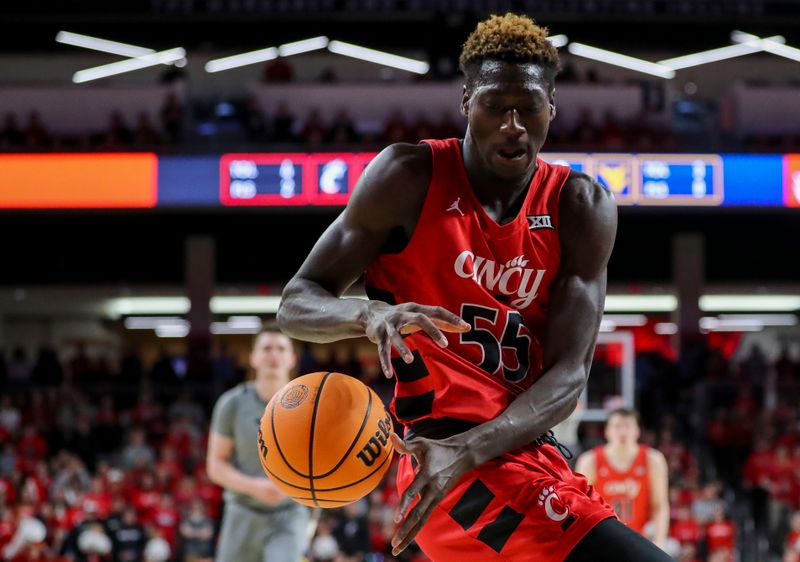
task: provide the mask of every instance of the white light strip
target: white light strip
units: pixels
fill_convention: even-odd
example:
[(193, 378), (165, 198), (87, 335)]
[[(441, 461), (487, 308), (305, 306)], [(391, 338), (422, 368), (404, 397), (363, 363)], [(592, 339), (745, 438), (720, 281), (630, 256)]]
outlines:
[(613, 332), (615, 331), (617, 326), (612, 322), (610, 322), (603, 320), (600, 325), (598, 330), (599, 332), (608, 333)]
[(218, 72), (257, 63), (263, 62), (277, 58), (279, 56), (278, 49), (273, 47), (263, 49), (249, 52), (213, 60), (207, 62), (205, 66), (205, 70), (210, 73)]
[(791, 314), (749, 314), (745, 315), (727, 314), (720, 314), (717, 319), (722, 323), (734, 323), (769, 326), (794, 326), (798, 324), (798, 316)]
[(676, 310), (678, 305), (677, 297), (671, 295), (607, 295), (606, 299), (605, 308), (605, 312), (670, 312)]
[(106, 310), (110, 317), (115, 317), (140, 314), (172, 314), (179, 315), (188, 313), (190, 309), (190, 300), (185, 297), (126, 297), (122, 298), (112, 299), (107, 303)]
[(169, 325), (157, 327), (155, 330), (157, 337), (162, 338), (181, 338), (185, 337), (189, 334), (190, 328), (188, 323), (185, 325)]
[(277, 312), (280, 302), (280, 296), (219, 296), (211, 298), (210, 305), (212, 313), (217, 314), (227, 314), (260, 313), (273, 314)]
[(763, 38), (750, 34), (739, 31), (734, 31), (731, 35), (731, 39), (735, 42), (740, 43), (756, 41), (759, 42), (762, 49), (773, 54), (797, 61), (800, 61), (800, 49), (785, 45), (785, 38), (782, 36), (774, 36)]
[(742, 56), (762, 51), (762, 47), (760, 41), (749, 41), (749, 42), (733, 45), (696, 53), (659, 61), (659, 63), (677, 70), (701, 65)]
[(702, 295), (699, 300), (699, 306), (702, 311), (707, 312), (741, 311), (766, 312), (788, 312), (800, 309), (800, 296), (796, 295)]
[(603, 316), (603, 320), (614, 324), (618, 326), (632, 326), (636, 327), (645, 326), (647, 323), (647, 316), (640, 314), (629, 315), (607, 314)]
[(285, 57), (326, 48), (330, 42), (327, 36), (320, 36), (294, 42), (283, 44), (278, 47), (279, 55)]
[(144, 329), (155, 329), (162, 326), (188, 325), (187, 321), (181, 318), (175, 317), (153, 316), (151, 317), (129, 317), (125, 319), (124, 324), (125, 328), (133, 330)]
[(89, 36), (66, 31), (60, 31), (57, 35), (55, 40), (60, 43), (83, 48), (129, 57), (139, 57), (155, 53), (153, 49), (107, 40)]
[(260, 329), (262, 325), (261, 317), (256, 316), (230, 316), (227, 321), (227, 325), (233, 328), (253, 328)]
[(83, 70), (76, 72), (73, 76), (73, 83), (82, 83), (110, 76), (171, 62), (177, 61), (183, 59), (186, 55), (185, 49), (179, 47), (138, 57)]
[(671, 80), (675, 75), (675, 71), (670, 67), (614, 52), (594, 47), (585, 44), (573, 42), (568, 45), (568, 51), (574, 55), (625, 68)]
[(210, 326), (210, 332), (215, 335), (251, 334), (257, 334), (261, 328), (260, 325), (255, 327), (249, 326), (236, 326), (223, 322), (212, 322)]
[(424, 74), (428, 72), (430, 67), (427, 62), (417, 60), (388, 53), (352, 44), (335, 40), (329, 42), (328, 50), (334, 53), (375, 63), (419, 74)]
[(568, 37), (562, 33), (558, 35), (551, 36), (546, 39), (555, 47), (560, 48), (564, 46), (568, 44)]
[(669, 322), (659, 323), (655, 324), (654, 329), (655, 333), (661, 335), (673, 335), (678, 333), (678, 328), (677, 324)]

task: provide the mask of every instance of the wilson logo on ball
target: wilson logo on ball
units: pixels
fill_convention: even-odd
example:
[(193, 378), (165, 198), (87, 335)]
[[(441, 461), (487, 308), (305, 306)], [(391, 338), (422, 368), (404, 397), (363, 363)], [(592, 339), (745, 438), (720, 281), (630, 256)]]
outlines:
[(309, 390), (307, 386), (299, 384), (288, 389), (281, 398), (281, 404), (283, 408), (290, 409), (294, 408), (303, 403), (309, 394)]
[(262, 432), (260, 427), (259, 426), (258, 435), (258, 444), (263, 458), (266, 459), (268, 451), (267, 447), (264, 441)]
[(383, 419), (378, 421), (378, 429), (356, 456), (367, 466), (372, 466), (379, 457), (383, 448), (387, 445), (389, 435), (391, 431), (391, 419), (388, 415)]

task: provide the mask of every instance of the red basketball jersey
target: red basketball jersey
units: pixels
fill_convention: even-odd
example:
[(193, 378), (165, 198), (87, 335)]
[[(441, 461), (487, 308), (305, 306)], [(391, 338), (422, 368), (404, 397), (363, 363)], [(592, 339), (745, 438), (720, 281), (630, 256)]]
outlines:
[(650, 488), (648, 474), (648, 463), (647, 459), (648, 447), (639, 445), (639, 450), (630, 467), (625, 471), (619, 471), (610, 464), (605, 452), (605, 448), (601, 446), (594, 449), (596, 457), (596, 481), (594, 485), (603, 497), (614, 509), (619, 518), (630, 527), (639, 533), (643, 532), (645, 526), (650, 519)]
[(392, 358), (397, 381), (392, 408), (398, 420), (409, 426), (421, 420), (449, 418), (481, 424), (498, 416), (520, 394), (541, 376), (544, 339), (551, 287), (561, 263), (558, 224), (559, 195), (571, 169), (540, 160), (518, 216), (502, 226), (489, 217), (469, 184), (458, 139), (426, 140), (433, 153), (433, 171), (423, 208), (410, 241), (400, 253), (382, 253), (367, 269), (365, 280), (369, 297), (395, 304), (408, 302), (445, 307), (472, 325), (472, 330), (462, 334), (445, 332), (449, 345), (443, 349), (421, 330), (404, 340), (414, 355), (414, 363), (406, 364), (398, 357)]

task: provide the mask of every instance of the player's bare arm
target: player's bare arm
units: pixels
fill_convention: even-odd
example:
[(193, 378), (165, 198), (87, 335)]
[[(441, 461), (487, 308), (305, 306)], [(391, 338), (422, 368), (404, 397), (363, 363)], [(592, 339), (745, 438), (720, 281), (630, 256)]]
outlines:
[(575, 472), (579, 473), (585, 476), (590, 485), (594, 485), (596, 478), (596, 456), (595, 451), (591, 450), (585, 452), (579, 456), (576, 462)]
[(470, 326), (454, 314), (440, 307), (414, 303), (405, 303), (395, 306), (379, 301), (341, 297), (379, 254), (391, 235), (410, 237), (422, 208), (432, 171), (431, 150), (425, 145), (396, 144), (389, 147), (372, 161), (362, 176), (351, 200), (344, 211), (323, 234), (294, 278), (286, 285), (277, 318), (283, 332), (296, 339), (324, 343), (365, 335), (377, 345), (382, 369), (387, 377), (392, 376), (390, 357), (392, 346), (410, 363), (412, 356), (399, 334), (423, 330), (443, 347), (447, 342), (441, 331), (466, 331)]
[(668, 467), (666, 459), (662, 453), (654, 449), (648, 449), (648, 470), (651, 512), (651, 520), (653, 524), (653, 542), (662, 549), (666, 546), (669, 530), (670, 514), (668, 484)]
[(256, 498), (269, 505), (276, 505), (286, 497), (267, 477), (252, 477), (238, 470), (230, 461), (234, 447), (234, 440), (211, 430), (209, 439), (206, 463), (206, 469), (211, 481), (220, 486)]
[[(530, 443), (567, 417), (575, 408), (587, 380), (605, 301), (607, 264), (614, 244), (617, 220), (616, 206), (612, 195), (584, 174), (572, 173), (563, 188), (559, 206), (562, 259), (558, 277), (553, 285), (551, 307), (544, 351), (544, 374), (532, 387), (518, 396), (500, 416), (463, 433), (444, 440), (416, 439), (404, 444), (395, 435), (394, 444), (399, 451), (415, 455), (420, 463), (420, 470), (402, 498), (398, 517), (406, 517), (392, 541), (395, 553), (403, 550), (426, 522), (435, 506), (465, 473), (486, 461)], [(410, 512), (409, 506), (419, 494), (420, 500)]]

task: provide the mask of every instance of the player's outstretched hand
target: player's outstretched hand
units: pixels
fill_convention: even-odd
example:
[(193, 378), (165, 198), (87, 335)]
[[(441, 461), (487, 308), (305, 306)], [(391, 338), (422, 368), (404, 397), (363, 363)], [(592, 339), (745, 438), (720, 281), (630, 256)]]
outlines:
[[(402, 454), (409, 454), (414, 456), (418, 464), (415, 477), (402, 496), (398, 511), (395, 516), (395, 523), (402, 522), (391, 541), (393, 556), (396, 556), (408, 546), (430, 517), (434, 509), (465, 473), (472, 469), (471, 461), (465, 453), (466, 447), (458, 441), (457, 437), (438, 440), (415, 438), (405, 442), (393, 433), (390, 437), (395, 450)], [(409, 512), (409, 509), (418, 496), (420, 498)]]
[(465, 332), (470, 330), (471, 326), (458, 316), (442, 307), (421, 305), (416, 303), (405, 303), (398, 305), (391, 305), (378, 301), (371, 301), (366, 332), (368, 339), (377, 345), (381, 368), (387, 378), (391, 378), (393, 374), (391, 363), (391, 348), (395, 348), (406, 363), (412, 363), (413, 355), (403, 341), (402, 334), (408, 334), (422, 330), (432, 338), (440, 347), (446, 347), (448, 342), (443, 332)]

